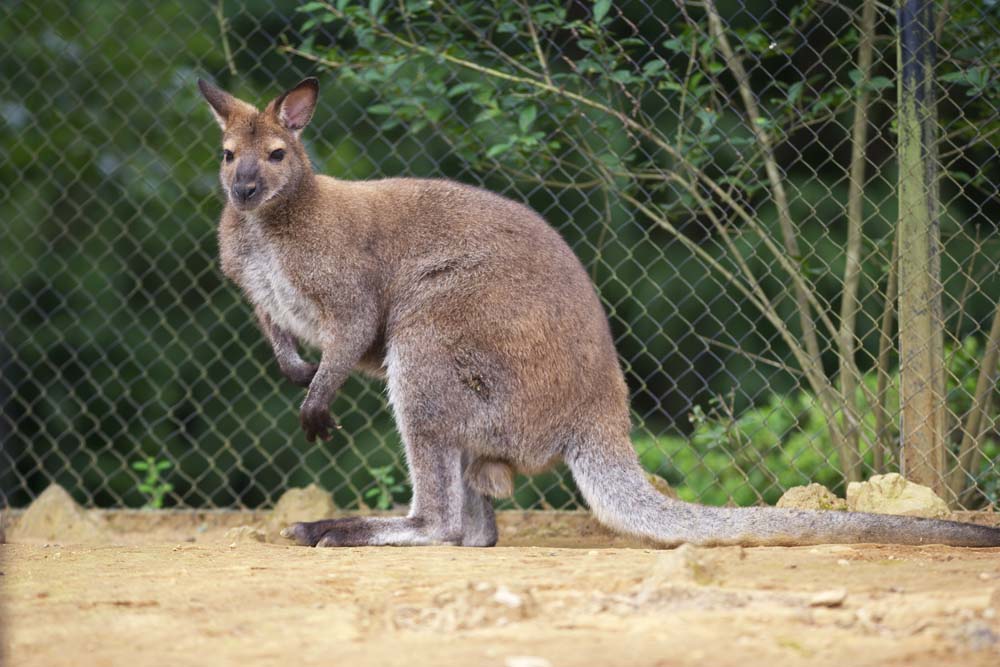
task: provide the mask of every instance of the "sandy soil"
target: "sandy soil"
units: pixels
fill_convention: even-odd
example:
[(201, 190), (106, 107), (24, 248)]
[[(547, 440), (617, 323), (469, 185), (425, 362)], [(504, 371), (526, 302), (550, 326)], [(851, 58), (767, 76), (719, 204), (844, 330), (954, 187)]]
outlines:
[(999, 665), (1000, 656), (1000, 549), (973, 550), (942, 547), (833, 546), (793, 548), (738, 548), (658, 550), (611, 536), (581, 513), (503, 513), (501, 547), (471, 550), (452, 547), (313, 549), (263, 542), (267, 530), (236, 526), (263, 526), (266, 516), (249, 513), (90, 512), (100, 538), (89, 532), (76, 544), (10, 531), (11, 543), (0, 547), (4, 650), (8, 665), (496, 665), (502, 667), (653, 665)]

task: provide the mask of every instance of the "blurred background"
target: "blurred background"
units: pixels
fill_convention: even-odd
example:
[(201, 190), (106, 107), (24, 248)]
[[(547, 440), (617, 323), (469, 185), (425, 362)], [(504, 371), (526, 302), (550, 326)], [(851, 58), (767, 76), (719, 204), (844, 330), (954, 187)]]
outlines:
[[(956, 506), (979, 508), (996, 502), (1000, 486), (1000, 399), (997, 395), (1000, 279), (1000, 5), (994, 0), (887, 3), (803, 0), (681, 3), (662, 0), (538, 2), (174, 2), (7, 0), (0, 9), (0, 146), (0, 291), (0, 489), (7, 504), (21, 507), (55, 481), (88, 506), (230, 508), (268, 507), (287, 488), (316, 481), (344, 508), (406, 503), (410, 489), (381, 384), (351, 378), (332, 408), (342, 428), (331, 443), (307, 444), (297, 424), (302, 391), (283, 382), (248, 307), (218, 270), (215, 225), (223, 203), (217, 179), (220, 133), (194, 82), (201, 76), (260, 106), (307, 75), (319, 76), (322, 98), (304, 140), (318, 170), (347, 180), (393, 176), (447, 177), (489, 188), (534, 206), (561, 232), (590, 271), (606, 307), (632, 395), (635, 446), (647, 468), (667, 479), (683, 498), (717, 504), (774, 502), (787, 487), (819, 480), (842, 493), (845, 481), (905, 469), (914, 451), (928, 463), (918, 475)], [(509, 506), (569, 508), (581, 505), (569, 474), (559, 470), (519, 482)], [(911, 394), (900, 395), (900, 345), (924, 345), (929, 402), (907, 414)], [(927, 304), (925, 319), (900, 328), (906, 298)], [(931, 449), (918, 450), (920, 423), (936, 423)], [(912, 80), (902, 83), (897, 58), (905, 23), (904, 51)]]

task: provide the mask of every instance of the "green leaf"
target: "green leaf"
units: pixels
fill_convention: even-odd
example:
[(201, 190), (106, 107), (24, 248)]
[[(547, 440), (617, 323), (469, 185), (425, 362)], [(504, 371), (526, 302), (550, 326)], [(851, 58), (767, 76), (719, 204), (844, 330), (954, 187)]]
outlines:
[(376, 115), (388, 115), (392, 114), (394, 110), (390, 105), (386, 104), (376, 104), (368, 108), (369, 113)]
[(325, 8), (324, 7), (324, 3), (320, 2), (308, 2), (296, 8), (295, 11), (300, 12), (309, 12)]
[(377, 17), (381, 9), (384, 0), (370, 0), (369, 4), (369, 8), (370, 12), (373, 16)]
[(794, 106), (798, 101), (804, 88), (804, 82), (798, 81), (789, 86), (787, 93), (787, 100), (788, 104)]
[(596, 0), (593, 9), (593, 16), (594, 22), (600, 24), (607, 15), (610, 9), (612, 4), (611, 0)]
[(500, 114), (499, 110), (492, 108), (488, 108), (483, 110), (474, 118), (473, 123), (477, 123), (492, 119)]
[(713, 127), (717, 121), (719, 115), (709, 110), (700, 110), (696, 112), (696, 116), (702, 123), (702, 132), (706, 131)]
[(666, 62), (660, 59), (658, 59), (646, 63), (643, 68), (643, 71), (646, 76), (651, 76), (666, 68)]
[(877, 76), (870, 79), (869, 85), (872, 89), (879, 90), (892, 87), (895, 85), (893, 81), (886, 77), (882, 76)]
[(671, 51), (678, 52), (686, 52), (687, 48), (686, 44), (679, 38), (672, 38), (662, 43), (664, 47)]
[(497, 144), (491, 147), (487, 151), (486, 156), (489, 158), (494, 158), (506, 152), (510, 149), (512, 144), (508, 142), (508, 143)]
[(449, 98), (471, 91), (476, 91), (481, 88), (482, 84), (478, 82), (464, 82), (451, 87), (446, 94)]
[(537, 115), (537, 108), (533, 105), (529, 105), (522, 110), (519, 115), (518, 122), (521, 132), (527, 132), (531, 127)]

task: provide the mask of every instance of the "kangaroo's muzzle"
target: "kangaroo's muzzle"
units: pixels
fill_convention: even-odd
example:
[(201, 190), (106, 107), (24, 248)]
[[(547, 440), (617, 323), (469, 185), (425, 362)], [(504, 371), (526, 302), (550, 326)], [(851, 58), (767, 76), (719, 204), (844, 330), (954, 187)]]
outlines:
[(259, 170), (255, 161), (243, 160), (238, 166), (233, 183), (231, 187), (231, 195), (235, 203), (246, 204), (260, 191), (259, 182)]

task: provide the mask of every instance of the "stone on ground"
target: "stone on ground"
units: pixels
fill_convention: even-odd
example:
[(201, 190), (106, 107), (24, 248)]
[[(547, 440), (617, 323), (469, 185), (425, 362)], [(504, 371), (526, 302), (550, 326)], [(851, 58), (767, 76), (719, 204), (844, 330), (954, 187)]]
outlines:
[(261, 543), (267, 541), (267, 537), (265, 532), (256, 526), (250, 525), (240, 525), (227, 530), (222, 539), (227, 542), (233, 547), (246, 543)]
[(312, 483), (306, 487), (289, 489), (280, 498), (267, 520), (265, 531), (269, 541), (283, 540), (279, 534), (282, 529), (293, 523), (314, 521), (330, 518), (334, 516), (336, 509), (330, 494)]
[(59, 485), (53, 484), (37, 497), (8, 531), (7, 539), (12, 542), (24, 540), (42, 540), (59, 543), (95, 543), (108, 542), (109, 530), (100, 520), (89, 514)]
[(794, 509), (813, 510), (847, 510), (847, 504), (844, 499), (838, 497), (825, 487), (817, 483), (813, 483), (806, 486), (799, 486), (788, 489), (777, 502), (777, 507)]
[(946, 503), (928, 487), (911, 482), (896, 473), (872, 476), (867, 482), (853, 482), (848, 485), (847, 494), (847, 505), (849, 510), (853, 511), (900, 515), (929, 518), (941, 518), (949, 515), (949, 509)]
[(647, 472), (646, 474), (648, 481), (652, 484), (655, 489), (663, 495), (673, 499), (679, 499), (676, 492), (665, 479), (654, 473)]

